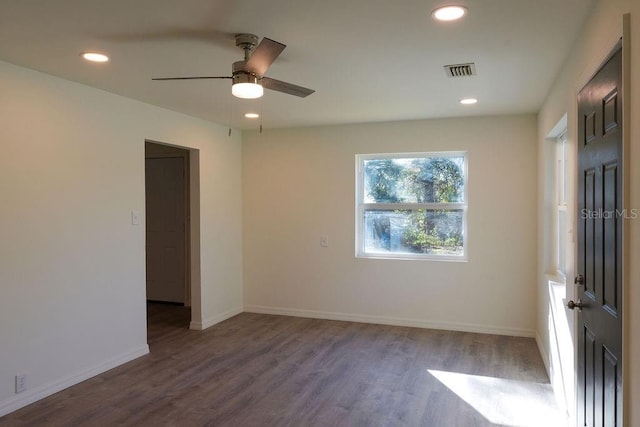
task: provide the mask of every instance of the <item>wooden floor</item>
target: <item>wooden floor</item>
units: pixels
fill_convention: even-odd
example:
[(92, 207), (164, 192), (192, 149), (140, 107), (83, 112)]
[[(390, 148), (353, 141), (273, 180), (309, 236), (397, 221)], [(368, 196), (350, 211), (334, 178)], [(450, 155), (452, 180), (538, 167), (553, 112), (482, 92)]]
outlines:
[(244, 313), (204, 331), (188, 331), (189, 310), (183, 307), (151, 303), (148, 308), (150, 354), (35, 403), (0, 419), (1, 426), (281, 426), (470, 426), (518, 425), (546, 426), (561, 425), (546, 374), (534, 340), (522, 338)]

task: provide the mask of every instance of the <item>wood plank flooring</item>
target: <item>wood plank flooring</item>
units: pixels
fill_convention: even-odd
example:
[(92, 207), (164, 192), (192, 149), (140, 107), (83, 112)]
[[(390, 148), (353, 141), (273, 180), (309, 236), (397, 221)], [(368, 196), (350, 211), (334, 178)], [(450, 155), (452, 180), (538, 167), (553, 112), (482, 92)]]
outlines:
[(189, 310), (183, 307), (159, 304), (148, 304), (150, 354), (44, 399), (0, 419), (0, 426), (401, 426), (429, 426), (562, 425), (548, 380), (534, 340), (522, 338), (244, 313), (204, 331), (188, 331)]

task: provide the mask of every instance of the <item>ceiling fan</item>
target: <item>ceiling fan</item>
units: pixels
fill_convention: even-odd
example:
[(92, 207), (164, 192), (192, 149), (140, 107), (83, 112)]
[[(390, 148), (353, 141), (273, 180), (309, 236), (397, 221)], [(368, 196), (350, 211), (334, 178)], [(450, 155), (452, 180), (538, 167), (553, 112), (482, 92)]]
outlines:
[(151, 80), (183, 80), (206, 79), (232, 79), (232, 94), (237, 97), (247, 99), (253, 99), (261, 97), (265, 88), (300, 97), (305, 97), (315, 92), (314, 90), (264, 76), (269, 67), (284, 49), (286, 45), (265, 37), (259, 44), (257, 35), (243, 33), (235, 35), (235, 45), (244, 50), (244, 60), (233, 62), (232, 76), (210, 76), (154, 78)]

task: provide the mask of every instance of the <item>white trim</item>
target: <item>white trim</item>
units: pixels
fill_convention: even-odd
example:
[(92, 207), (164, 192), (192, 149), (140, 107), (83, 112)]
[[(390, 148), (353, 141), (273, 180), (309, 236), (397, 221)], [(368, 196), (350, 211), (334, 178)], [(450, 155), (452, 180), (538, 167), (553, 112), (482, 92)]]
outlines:
[[(630, 424), (630, 413), (636, 410), (629, 410), (636, 399), (631, 397), (631, 384), (634, 377), (630, 374), (635, 368), (636, 361), (630, 357), (632, 353), (630, 343), (635, 340), (632, 336), (630, 317), (629, 313), (635, 308), (631, 306), (630, 290), (635, 282), (630, 276), (631, 264), (637, 262), (629, 255), (636, 252), (630, 250), (631, 241), (635, 241), (630, 232), (630, 221), (624, 220), (622, 224), (622, 275), (621, 279), (622, 287), (622, 352), (623, 402), (622, 406), (623, 418), (623, 425)], [(630, 159), (630, 147), (636, 143), (631, 138), (631, 121), (635, 119), (631, 114), (631, 91), (633, 85), (631, 81), (632, 69), (631, 61), (632, 57), (631, 44), (631, 16), (629, 12), (623, 14), (622, 49), (622, 124), (623, 131), (622, 140), (622, 206), (624, 210), (631, 208)], [(634, 113), (638, 106), (634, 105)]]
[(466, 156), (468, 152), (463, 150), (458, 151), (452, 150), (454, 151), (449, 151), (407, 152), (403, 152), (397, 153), (393, 152), (387, 153), (377, 153), (359, 154), (355, 155), (360, 159), (365, 160), (371, 160), (389, 158), (408, 158), (421, 157), (427, 155), (435, 157), (453, 157)]
[(191, 321), (188, 329), (195, 330), (203, 330), (215, 325), (221, 322), (239, 314), (243, 311), (240, 307), (235, 309), (229, 310), (218, 315), (205, 319), (201, 322), (197, 321)]
[(567, 132), (568, 126), (568, 116), (566, 112), (563, 115), (553, 128), (547, 135), (547, 139), (556, 139), (562, 134)]
[(437, 321), (431, 320), (402, 318), (382, 316), (353, 314), (299, 309), (251, 305), (247, 305), (243, 308), (245, 312), (321, 319), (345, 321), (386, 325), (401, 326), (454, 331), (512, 336), (534, 338), (535, 336), (535, 331), (530, 329), (510, 328), (499, 326)]
[(544, 346), (541, 338), (538, 332), (536, 330), (535, 336), (535, 340), (540, 354), (548, 376), (551, 381), (550, 358), (549, 354), (546, 350)]
[(365, 210), (370, 210), (374, 209), (381, 210), (414, 210), (418, 209), (433, 210), (465, 210), (468, 204), (455, 202), (456, 203), (422, 203), (418, 202), (412, 203), (403, 202), (395, 203), (364, 203), (360, 203)]
[[(467, 213), (468, 207), (468, 151), (440, 151), (436, 152), (384, 153), (355, 154), (355, 258), (368, 259), (424, 260), (433, 261), (467, 261), (468, 247)], [(463, 157), (463, 176), (464, 180), (463, 187), (464, 192), (463, 197), (464, 202), (443, 203), (402, 202), (398, 203), (377, 203), (364, 201), (364, 176), (363, 163), (368, 160), (385, 160), (423, 158), (442, 158)], [(459, 210), (463, 212), (462, 227), (463, 243), (462, 247), (463, 251), (462, 255), (445, 255), (393, 252), (386, 252), (378, 253), (366, 251), (364, 247), (364, 216), (366, 210), (385, 210), (392, 211), (398, 209), (412, 211), (417, 209), (434, 210)]]
[(89, 379), (145, 355), (149, 353), (149, 348), (147, 344), (135, 350), (107, 360), (100, 364), (47, 384), (42, 385), (14, 396), (1, 403), (0, 404), (0, 416), (3, 416), (60, 391)]

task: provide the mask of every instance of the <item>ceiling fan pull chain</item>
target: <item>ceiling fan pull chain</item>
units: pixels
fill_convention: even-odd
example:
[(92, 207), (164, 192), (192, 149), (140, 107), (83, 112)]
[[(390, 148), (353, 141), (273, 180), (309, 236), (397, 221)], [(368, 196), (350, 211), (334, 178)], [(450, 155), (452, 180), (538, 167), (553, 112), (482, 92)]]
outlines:
[(262, 96), (260, 99), (260, 134), (262, 134), (263, 128), (263, 117), (264, 109), (263, 107), (264, 99)]
[(232, 97), (230, 105), (230, 115), (229, 124), (228, 137), (231, 137), (232, 131), (232, 127), (234, 116), (234, 102), (233, 97)]

